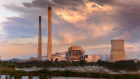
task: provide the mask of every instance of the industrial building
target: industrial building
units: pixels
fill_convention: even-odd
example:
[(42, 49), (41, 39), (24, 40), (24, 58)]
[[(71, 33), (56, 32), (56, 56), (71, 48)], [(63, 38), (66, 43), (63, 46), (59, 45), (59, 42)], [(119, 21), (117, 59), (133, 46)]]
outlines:
[(72, 47), (68, 48), (68, 52), (66, 53), (66, 57), (67, 61), (78, 61), (85, 60), (85, 50), (83, 50), (83, 48), (79, 46), (73, 45)]
[(53, 58), (53, 61), (65, 61), (67, 60), (63, 57), (61, 56), (57, 56)]
[(85, 61), (88, 62), (98, 62), (100, 60), (100, 56), (98, 55), (85, 55)]
[(61, 55), (67, 54), (65, 53), (67, 52), (58, 52), (60, 53), (56, 52), (55, 54), (52, 54), (52, 60), (55, 61), (66, 61), (65, 57)]
[(126, 60), (127, 59), (126, 56), (124, 48), (124, 40), (111, 40), (111, 51), (109, 61), (112, 62), (116, 62), (122, 60)]

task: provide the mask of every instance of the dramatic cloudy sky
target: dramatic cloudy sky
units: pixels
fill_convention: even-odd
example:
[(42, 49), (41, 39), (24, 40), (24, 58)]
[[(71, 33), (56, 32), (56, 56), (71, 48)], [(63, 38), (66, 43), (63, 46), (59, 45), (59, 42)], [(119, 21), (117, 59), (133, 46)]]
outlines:
[(67, 48), (73, 45), (79, 45), (83, 47), (86, 51), (86, 54), (95, 54), (103, 56), (108, 55), (110, 54), (110, 50), (111, 48), (110, 44), (110, 40), (115, 39), (124, 39), (125, 41), (125, 49), (127, 57), (130, 59), (130, 58), (135, 59), (140, 58), (140, 4), (140, 0), (0, 0), (0, 51), (0, 55), (4, 59), (8, 59), (16, 57), (21, 58), (28, 58), (32, 56), (36, 57), (37, 52), (38, 28), (38, 16), (41, 15), (42, 17), (42, 22), (43, 44), (43, 55), (47, 55), (47, 8), (50, 3), (52, 7), (52, 19), (53, 31), (52, 29), (53, 35), (53, 53), (67, 51)]

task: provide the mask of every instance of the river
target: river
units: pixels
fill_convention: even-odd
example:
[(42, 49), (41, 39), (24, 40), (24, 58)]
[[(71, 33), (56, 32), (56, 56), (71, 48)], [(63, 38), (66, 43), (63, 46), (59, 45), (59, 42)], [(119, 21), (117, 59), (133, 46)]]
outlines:
[[(51, 78), (45, 78), (48, 79), (104, 79), (102, 78), (89, 78), (77, 77), (53, 77)], [(1, 77), (1, 79), (6, 79), (6, 76), (7, 76), (8, 79), (17, 79), (13, 77), (9, 78), (11, 77), (9, 75), (0, 75)], [(38, 76), (32, 76), (32, 78), (30, 79), (40, 79), (40, 77)], [(21, 79), (29, 79), (29, 76), (22, 76)]]

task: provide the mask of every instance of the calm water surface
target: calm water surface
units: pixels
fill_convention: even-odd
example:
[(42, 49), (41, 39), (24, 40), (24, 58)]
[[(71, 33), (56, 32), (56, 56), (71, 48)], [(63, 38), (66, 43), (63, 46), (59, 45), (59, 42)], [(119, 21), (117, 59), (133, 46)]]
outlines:
[[(53, 77), (51, 78), (45, 78), (48, 79), (105, 79), (103, 78), (89, 78), (77, 77)], [(1, 79), (6, 79), (6, 76), (7, 76), (8, 79), (10, 79), (10, 76), (9, 75), (1, 75)], [(37, 76), (32, 76), (32, 79), (39, 79), (41, 77)], [(29, 76), (22, 76), (21, 79), (29, 79)], [(14, 77), (11, 77), (11, 79), (14, 79)]]

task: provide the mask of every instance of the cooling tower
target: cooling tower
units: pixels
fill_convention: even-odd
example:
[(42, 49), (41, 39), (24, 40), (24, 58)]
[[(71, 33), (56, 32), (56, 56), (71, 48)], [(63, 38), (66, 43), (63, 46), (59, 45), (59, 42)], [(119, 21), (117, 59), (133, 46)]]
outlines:
[(124, 47), (124, 40), (111, 40), (111, 49), (110, 60), (108, 61), (113, 62), (114, 62), (122, 60), (126, 60), (126, 57)]

